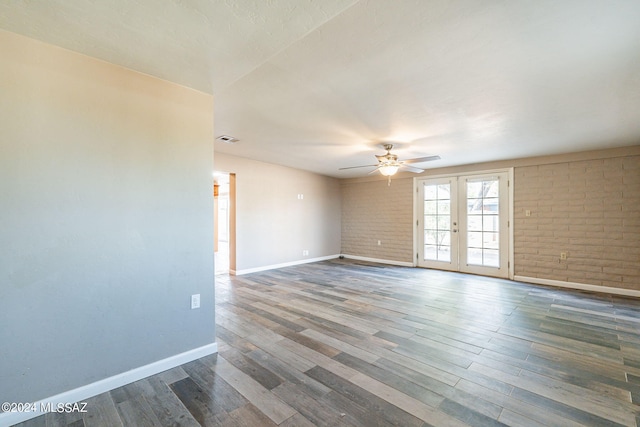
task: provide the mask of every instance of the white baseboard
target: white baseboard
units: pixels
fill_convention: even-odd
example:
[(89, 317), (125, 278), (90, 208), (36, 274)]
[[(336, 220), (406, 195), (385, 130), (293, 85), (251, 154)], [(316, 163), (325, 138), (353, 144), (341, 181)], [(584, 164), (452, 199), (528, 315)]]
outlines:
[(338, 258), (340, 255), (336, 254), (332, 255), (314, 258), (299, 260), (285, 263), (270, 265), (247, 269), (239, 270), (230, 270), (230, 275), (241, 275), (264, 271), (281, 268), (297, 265), (309, 263), (318, 262)]
[(343, 254), (344, 258), (357, 260), (378, 263), (394, 265), (408, 267), (414, 267), (413, 263), (409, 262), (405, 262), (392, 260), (380, 259), (367, 257), (357, 256), (353, 255)]
[(579, 283), (537, 278), (516, 275), (513, 280), (517, 281), (560, 287), (595, 292), (612, 294), (636, 297), (640, 297), (640, 291), (636, 290), (626, 289)]
[(217, 353), (217, 343), (213, 343), (157, 361), (87, 385), (55, 395), (33, 403), (34, 412), (0, 412), (0, 426), (10, 426), (44, 414), (44, 412), (40, 412), (40, 408), (51, 406), (55, 408), (59, 404), (80, 402), (94, 396), (159, 373), (211, 354)]

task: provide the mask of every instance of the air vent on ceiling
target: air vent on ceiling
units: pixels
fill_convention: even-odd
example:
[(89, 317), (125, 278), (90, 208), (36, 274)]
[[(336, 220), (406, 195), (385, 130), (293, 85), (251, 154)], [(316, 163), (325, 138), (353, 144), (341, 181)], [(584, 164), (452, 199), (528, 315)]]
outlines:
[(216, 140), (229, 144), (233, 144), (239, 140), (229, 135), (221, 135), (217, 137)]

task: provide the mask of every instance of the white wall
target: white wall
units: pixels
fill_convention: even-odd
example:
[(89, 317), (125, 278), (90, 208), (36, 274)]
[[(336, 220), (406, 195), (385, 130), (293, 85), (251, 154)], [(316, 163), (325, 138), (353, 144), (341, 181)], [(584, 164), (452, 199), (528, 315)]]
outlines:
[[(213, 104), (211, 96), (0, 30), (0, 268), (0, 401), (29, 402), (64, 392), (214, 342), (213, 241), (212, 234)], [(202, 309), (190, 311), (189, 302), (191, 293), (202, 294)]]
[[(215, 163), (216, 171), (236, 173), (236, 272), (241, 273), (245, 271), (312, 259), (338, 255), (340, 251), (341, 222), (341, 198), (339, 180), (300, 170), (247, 159), (216, 152)], [(303, 250), (309, 250), (309, 256), (302, 256)], [(304, 199), (298, 199), (298, 194), (304, 195)]]

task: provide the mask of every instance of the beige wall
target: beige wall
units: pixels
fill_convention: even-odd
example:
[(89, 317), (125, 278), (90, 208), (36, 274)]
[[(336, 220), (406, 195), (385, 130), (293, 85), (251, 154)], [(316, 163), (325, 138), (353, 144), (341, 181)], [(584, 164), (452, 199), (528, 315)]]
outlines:
[[(340, 188), (338, 180), (304, 171), (224, 154), (216, 152), (215, 171), (235, 173), (236, 211), (235, 225), (236, 231), (236, 261), (235, 272), (240, 273), (290, 263), (331, 256), (337, 256), (340, 251), (340, 217), (341, 207)], [(303, 256), (303, 250), (308, 250), (308, 255)], [(303, 199), (298, 198), (299, 194), (303, 195)]]
[[(371, 177), (342, 180), (343, 209), (342, 222), (342, 253), (349, 255), (412, 263), (413, 247), (412, 219), (413, 211), (413, 177), (466, 173), (514, 167), (514, 272), (519, 276), (584, 284), (640, 290), (640, 146), (629, 147), (535, 158), (530, 158), (430, 170), (420, 175), (401, 174), (393, 179), (390, 188), (383, 177)], [(559, 262), (560, 252), (567, 252), (567, 260)], [(391, 235), (392, 244), (385, 244), (384, 234)], [(531, 217), (525, 217), (525, 210), (531, 210)], [(383, 244), (377, 247), (377, 240), (381, 240)]]
[[(611, 287), (640, 290), (640, 155), (632, 156), (565, 162), (535, 166), (520, 167), (515, 169), (515, 202), (514, 209), (515, 231), (515, 275), (522, 276), (580, 283)], [(560, 260), (561, 251), (567, 254), (567, 260)], [(524, 215), (528, 209), (531, 216)]]
[(413, 183), (412, 179), (393, 179), (389, 187), (387, 179), (371, 181), (343, 180), (342, 185), (342, 253), (347, 255), (400, 262), (404, 263), (412, 261), (413, 246)]
[[(211, 96), (14, 34), (0, 32), (0, 401), (31, 402), (81, 387), (196, 348), (210, 348), (215, 339), (214, 320), (212, 195), (213, 143), (213, 105)], [(190, 294), (201, 293), (201, 309), (190, 310)]]

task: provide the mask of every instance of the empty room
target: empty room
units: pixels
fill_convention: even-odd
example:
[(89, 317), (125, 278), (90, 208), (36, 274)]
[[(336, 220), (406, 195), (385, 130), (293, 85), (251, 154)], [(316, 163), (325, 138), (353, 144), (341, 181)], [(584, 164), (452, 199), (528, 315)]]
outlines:
[(9, 1), (0, 4), (0, 427), (107, 426), (639, 426), (640, 415), (640, 3), (636, 0), (505, 1), (501, 0), (218, 0)]

